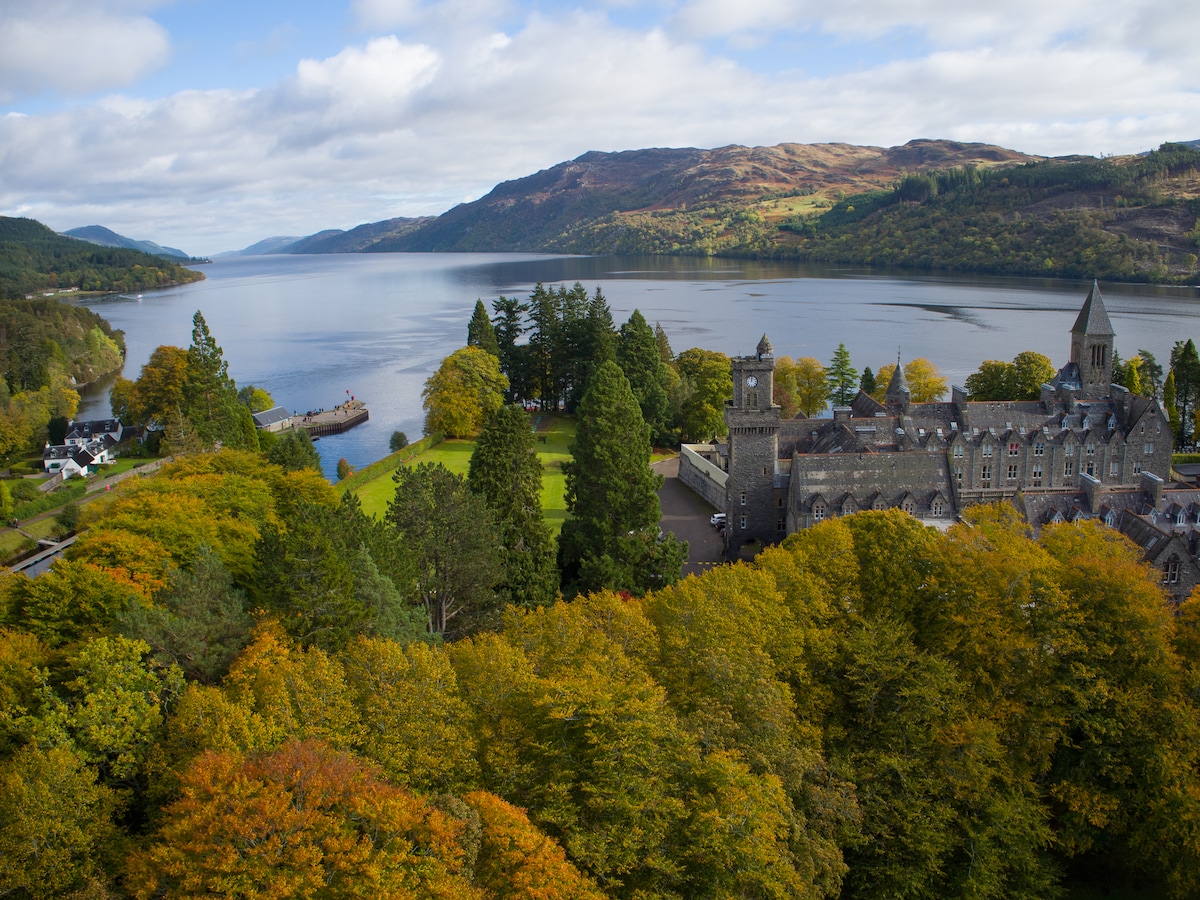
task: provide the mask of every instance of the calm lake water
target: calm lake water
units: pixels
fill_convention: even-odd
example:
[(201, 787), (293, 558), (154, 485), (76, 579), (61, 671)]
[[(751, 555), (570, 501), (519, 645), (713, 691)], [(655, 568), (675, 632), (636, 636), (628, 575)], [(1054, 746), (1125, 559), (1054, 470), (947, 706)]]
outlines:
[[(391, 432), (402, 429), (414, 441), (422, 432), (421, 388), (443, 358), (466, 343), (467, 322), (478, 297), (487, 304), (501, 294), (525, 298), (538, 280), (550, 284), (582, 282), (590, 292), (600, 286), (619, 326), (636, 307), (650, 323), (660, 322), (676, 352), (697, 346), (735, 355), (750, 355), (765, 331), (779, 356), (812, 356), (827, 363), (839, 342), (845, 342), (855, 367), (877, 369), (897, 358), (927, 357), (953, 383), (960, 383), (986, 359), (1010, 360), (1022, 350), (1037, 350), (1062, 365), (1069, 354), (1069, 331), (1091, 283), (1050, 280), (898, 275), (767, 262), (641, 257), (571, 257), (518, 254), (347, 254), (302, 256), (278, 255), (219, 260), (202, 268), (206, 281), (132, 297), (107, 299), (86, 304), (127, 334), (126, 377), (135, 379), (152, 351), (160, 344), (189, 345), (193, 312), (201, 310), (239, 385), (254, 384), (267, 389), (279, 404), (296, 411), (335, 406), (350, 394), (368, 403), (371, 421), (343, 435), (322, 438), (317, 445), (329, 477), (342, 456), (357, 468), (385, 456)], [(1164, 363), (1176, 339), (1200, 338), (1200, 289), (1101, 284), (1123, 358), (1146, 348)], [(107, 384), (87, 391), (80, 418), (108, 416)]]

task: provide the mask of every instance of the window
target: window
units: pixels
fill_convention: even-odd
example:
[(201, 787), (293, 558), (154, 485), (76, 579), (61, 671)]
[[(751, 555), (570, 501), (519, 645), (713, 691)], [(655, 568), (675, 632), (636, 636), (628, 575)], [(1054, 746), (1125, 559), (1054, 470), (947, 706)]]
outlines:
[(961, 489), (963, 481), (963, 471), (961, 466), (955, 466), (953, 469), (953, 475), (956, 488)]
[(1116, 522), (1116, 517), (1114, 512), (1110, 508), (1106, 513), (1103, 520), (1106, 525), (1110, 527), (1114, 527)]
[(982, 456), (986, 458), (990, 458), (993, 453), (993, 446), (990, 444), (984, 444), (982, 448)]
[(1044, 455), (1045, 445), (1043, 441), (1039, 441), (1034, 444), (1034, 452), (1033, 450), (1035, 456), (1040, 456)]
[(1009, 455), (1014, 457), (1019, 455), (1020, 444), (1016, 442), (1009, 442), (1008, 449)]
[(962, 458), (964, 454), (964, 449), (962, 443), (956, 443), (953, 448), (952, 454), (954, 458)]
[(1036, 487), (1040, 487), (1042, 483), (1043, 472), (1041, 463), (1035, 463), (1032, 467), (1031, 478), (1032, 486)]
[(1142, 465), (1140, 460), (1133, 460), (1133, 475), (1140, 475), (1142, 471)]
[(785, 532), (786, 528), (786, 520), (784, 516), (779, 516), (777, 520), (777, 531), (781, 533)]
[(935, 499), (931, 505), (931, 512), (933, 516), (939, 518), (944, 515), (944, 502), (940, 499)]
[(1063, 473), (1064, 477), (1069, 478), (1074, 475), (1074, 459), (1067, 459), (1064, 463), (1064, 468)]
[(916, 511), (916, 503), (910, 498), (906, 498), (902, 505), (902, 508), (904, 512), (910, 515), (915, 515)]
[(1010, 464), (1008, 467), (1008, 480), (1011, 481), (1016, 480), (1018, 476), (1018, 464)]
[(1144, 455), (1153, 455), (1155, 448), (1155, 444), (1152, 442), (1145, 442), (1143, 450)]
[(1119, 463), (1115, 460), (1110, 461), (1110, 478), (1117, 478), (1119, 475)]
[(747, 506), (747, 496), (745, 492), (741, 492), (740, 497), (740, 506)]
[(740, 517), (739, 525), (742, 530), (745, 530), (747, 526), (747, 517), (744, 513)]
[(1086, 462), (1085, 469), (1086, 473), (1090, 476), (1095, 476), (1095, 464), (1093, 460), (1089, 460)]
[(1087, 456), (1095, 456), (1096, 446), (1094, 443), (1090, 442), (1085, 445), (1085, 451)]
[(1180, 574), (1180, 562), (1174, 558), (1164, 565), (1162, 584), (1174, 584), (1178, 583)]
[(981, 486), (988, 489), (991, 485), (991, 468), (990, 464), (984, 464), (981, 468)]
[(825, 518), (826, 510), (825, 504), (822, 502), (818, 502), (813, 505), (813, 517), (814, 521), (821, 521)]

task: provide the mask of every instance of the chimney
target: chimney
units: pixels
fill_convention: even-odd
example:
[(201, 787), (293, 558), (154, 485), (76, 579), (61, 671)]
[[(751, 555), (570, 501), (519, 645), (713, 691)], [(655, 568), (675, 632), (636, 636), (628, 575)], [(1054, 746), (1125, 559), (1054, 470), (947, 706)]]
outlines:
[(1143, 471), (1141, 477), (1141, 486), (1149, 501), (1152, 506), (1157, 509), (1161, 503), (1163, 498), (1164, 483), (1163, 479), (1148, 471)]

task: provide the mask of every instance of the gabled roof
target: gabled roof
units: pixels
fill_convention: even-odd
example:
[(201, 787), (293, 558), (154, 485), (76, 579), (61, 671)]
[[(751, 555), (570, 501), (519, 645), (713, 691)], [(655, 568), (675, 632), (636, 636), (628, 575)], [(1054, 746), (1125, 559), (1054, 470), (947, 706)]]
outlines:
[(1114, 336), (1114, 331), (1104, 305), (1098, 282), (1094, 281), (1093, 286), (1071, 330), (1072, 334), (1080, 334)]
[(253, 419), (257, 427), (263, 428), (280, 422), (290, 418), (291, 414), (283, 406), (277, 406), (259, 413), (253, 414)]

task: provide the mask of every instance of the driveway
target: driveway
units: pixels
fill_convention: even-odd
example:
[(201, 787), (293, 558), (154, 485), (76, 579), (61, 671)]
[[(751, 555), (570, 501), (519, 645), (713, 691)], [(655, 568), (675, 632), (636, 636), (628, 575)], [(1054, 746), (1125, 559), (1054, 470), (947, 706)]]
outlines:
[(709, 518), (717, 510), (678, 480), (678, 457), (656, 463), (652, 467), (655, 472), (665, 477), (659, 492), (662, 515), (661, 526), (663, 530), (671, 532), (680, 540), (687, 540), (689, 547), (687, 561), (683, 568), (683, 575), (698, 574), (723, 562), (724, 542), (713, 526), (709, 525)]

